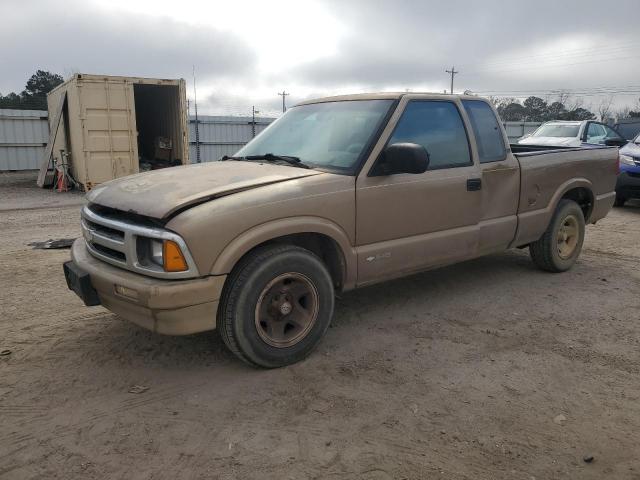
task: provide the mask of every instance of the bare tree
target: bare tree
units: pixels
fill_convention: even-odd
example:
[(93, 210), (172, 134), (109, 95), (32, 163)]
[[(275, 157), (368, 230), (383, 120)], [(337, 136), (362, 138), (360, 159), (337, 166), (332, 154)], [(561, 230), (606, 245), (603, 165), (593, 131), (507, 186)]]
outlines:
[(606, 122), (612, 112), (612, 106), (614, 98), (611, 94), (610, 96), (602, 99), (596, 109), (599, 116), (600, 121)]
[(612, 116), (617, 120), (623, 119), (629, 117), (629, 114), (632, 109), (632, 108), (628, 106), (625, 106), (612, 110)]
[(570, 93), (565, 90), (560, 90), (557, 94), (556, 101), (567, 107), (571, 96)]
[(567, 94), (565, 106), (568, 111), (573, 111), (583, 107), (584, 103), (583, 98), (579, 97), (572, 97)]

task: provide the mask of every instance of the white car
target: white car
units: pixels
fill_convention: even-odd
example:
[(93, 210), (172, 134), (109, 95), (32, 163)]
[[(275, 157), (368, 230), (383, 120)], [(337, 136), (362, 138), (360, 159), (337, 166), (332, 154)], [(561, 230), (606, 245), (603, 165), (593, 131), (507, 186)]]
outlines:
[(543, 124), (534, 132), (530, 135), (517, 140), (517, 144), (528, 145), (570, 147), (579, 147), (583, 145), (602, 145), (607, 144), (620, 146), (625, 144), (626, 142), (622, 136), (609, 126), (599, 122), (593, 121), (551, 121)]

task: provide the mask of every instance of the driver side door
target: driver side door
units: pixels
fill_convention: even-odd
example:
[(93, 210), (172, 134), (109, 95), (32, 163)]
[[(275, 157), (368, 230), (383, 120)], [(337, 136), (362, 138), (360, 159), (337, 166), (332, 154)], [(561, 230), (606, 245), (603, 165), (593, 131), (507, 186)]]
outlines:
[(358, 259), (358, 286), (474, 257), (478, 249), (478, 227), (481, 211), (480, 170), (474, 162), (465, 125), (460, 112), (461, 106), (458, 100), (427, 99), (404, 97), (399, 107), (402, 113), (395, 125), (388, 125), (392, 130), (385, 145), (407, 142), (422, 145), (429, 153), (429, 165), (426, 172), (418, 174), (403, 173), (392, 175), (373, 176), (375, 161), (370, 160), (358, 177), (356, 185), (356, 247)]

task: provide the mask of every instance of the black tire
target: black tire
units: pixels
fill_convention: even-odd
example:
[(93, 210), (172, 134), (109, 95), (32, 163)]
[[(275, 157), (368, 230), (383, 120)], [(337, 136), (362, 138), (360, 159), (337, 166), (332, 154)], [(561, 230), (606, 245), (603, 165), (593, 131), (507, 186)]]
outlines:
[[(583, 244), (585, 231), (585, 224), (584, 215), (579, 205), (575, 202), (571, 200), (563, 199), (559, 203), (553, 216), (545, 232), (540, 239), (534, 242), (529, 245), (530, 254), (533, 261), (539, 268), (551, 272), (562, 272), (570, 269), (575, 263), (580, 253)], [(577, 229), (575, 244), (571, 253), (567, 255), (561, 255), (559, 238), (562, 234), (561, 229), (568, 221), (575, 222)]]
[(616, 195), (614, 203), (614, 206), (619, 207), (623, 207), (625, 203), (627, 200), (628, 199), (620, 195)]
[[(306, 357), (316, 347), (328, 328), (333, 315), (334, 303), (334, 291), (332, 279), (326, 267), (318, 257), (308, 250), (292, 245), (279, 245), (275, 244), (256, 249), (245, 256), (232, 271), (227, 280), (221, 299), (217, 317), (217, 327), (226, 346), (242, 360), (252, 365), (267, 368), (276, 368), (295, 363)], [(258, 312), (257, 307), (259, 301), (265, 298), (265, 289), (280, 277), (285, 277), (290, 273), (296, 275), (313, 285), (314, 322), (310, 322), (308, 329), (295, 344), (283, 346), (270, 345), (264, 338), (265, 332), (259, 332)], [(273, 304), (263, 300), (264, 304), (272, 308)]]

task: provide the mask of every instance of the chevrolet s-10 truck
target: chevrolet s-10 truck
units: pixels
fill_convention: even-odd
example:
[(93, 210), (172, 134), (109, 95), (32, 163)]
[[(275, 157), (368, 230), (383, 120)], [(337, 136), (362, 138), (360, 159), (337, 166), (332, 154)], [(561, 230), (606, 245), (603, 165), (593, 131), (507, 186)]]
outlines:
[(245, 362), (262, 367), (278, 367), (298, 361), (310, 353), (326, 332), (333, 314), (335, 293), (508, 249), (528, 247), (534, 263), (546, 271), (561, 272), (571, 268), (580, 253), (586, 225), (604, 218), (614, 202), (619, 153), (616, 147), (568, 148), (511, 145), (490, 103), (476, 96), (399, 93), (383, 93), (342, 96), (308, 101), (295, 106), (234, 155), (215, 162), (164, 169), (110, 181), (90, 191), (81, 214), (83, 237), (74, 242), (71, 261), (63, 265), (68, 285), (89, 305), (102, 305), (123, 318), (158, 333), (180, 335), (218, 329), (226, 345)]

